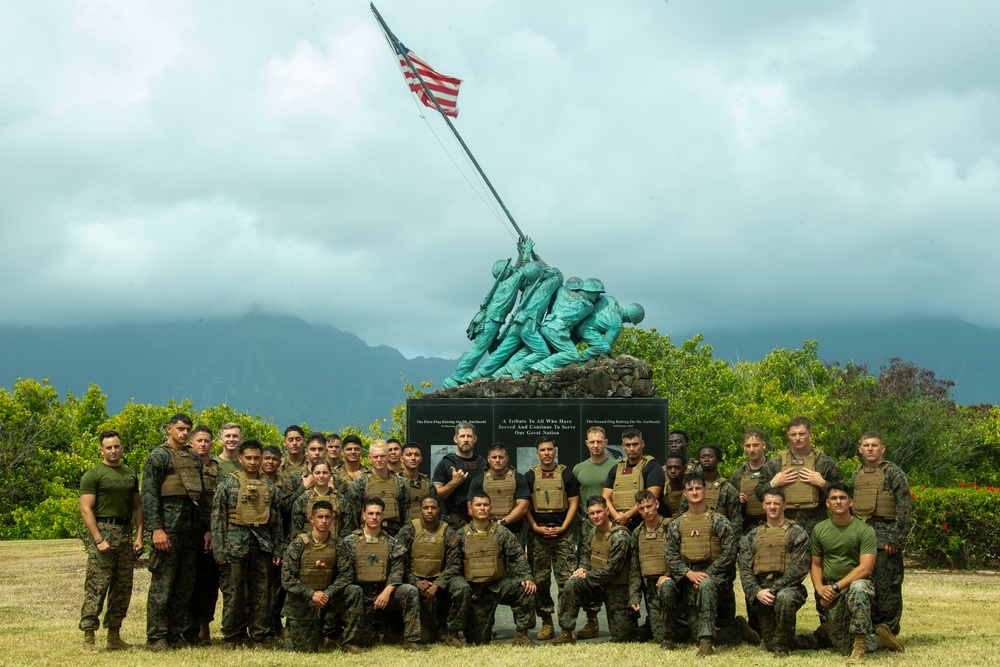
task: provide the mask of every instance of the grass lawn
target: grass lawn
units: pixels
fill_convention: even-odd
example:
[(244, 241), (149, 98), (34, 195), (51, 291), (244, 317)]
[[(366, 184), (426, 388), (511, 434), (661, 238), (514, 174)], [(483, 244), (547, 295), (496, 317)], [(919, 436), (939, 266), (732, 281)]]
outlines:
[[(667, 654), (651, 644), (618, 645), (593, 641), (562, 647), (514, 648), (508, 643), (512, 632), (509, 613), (499, 616), (498, 631), (502, 640), (494, 645), (458, 651), (439, 645), (421, 654), (412, 654), (395, 647), (376, 648), (360, 656), (327, 653), (304, 655), (273, 651), (223, 652), (219, 646), (154, 654), (137, 649), (128, 652), (83, 654), (81, 648), (82, 633), (78, 629), (85, 556), (80, 540), (0, 542), (0, 665), (99, 665), (212, 665), (217, 667), (286, 666), (370, 665), (377, 660), (384, 666), (402, 664), (414, 667), (465, 667), (473, 664), (494, 667), (523, 667), (536, 664), (548, 667), (614, 666), (623, 667), (645, 663), (687, 665), (773, 665), (776, 661), (761, 648), (744, 646), (734, 649), (718, 649), (715, 657), (696, 661), (692, 645)], [(906, 647), (905, 655), (881, 651), (868, 657), (871, 665), (1000, 665), (1000, 576), (907, 571), (904, 592), (906, 605), (900, 638)], [(132, 605), (122, 633), (124, 640), (137, 644), (145, 643), (145, 598), (149, 577), (145, 570), (137, 570)], [(843, 659), (831, 651), (794, 654), (784, 665), (843, 665)], [(814, 629), (817, 618), (810, 602), (799, 612), (799, 633)], [(219, 631), (217, 615), (211, 631), (217, 639)], [(98, 646), (103, 646), (104, 630), (98, 632)]]

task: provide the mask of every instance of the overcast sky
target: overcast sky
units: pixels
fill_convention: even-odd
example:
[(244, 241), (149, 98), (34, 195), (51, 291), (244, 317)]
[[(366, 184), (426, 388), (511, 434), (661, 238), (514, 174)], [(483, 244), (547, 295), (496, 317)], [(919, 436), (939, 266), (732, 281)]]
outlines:
[[(664, 332), (915, 315), (954, 316), (984, 326), (1000, 328), (998, 252), (1000, 233), (1000, 3), (592, 1), (515, 0), (424, 2), (381, 0), (377, 7), (403, 43), (441, 72), (462, 78), (457, 126), (540, 256), (569, 276), (599, 277), (620, 301), (643, 303), (649, 325)], [(414, 103), (365, 1), (34, 0), (0, 5), (0, 324), (59, 325), (225, 317), (256, 308), (332, 325), (412, 355), (458, 356), (466, 349), (465, 327), (491, 285), (491, 262), (516, 254), (512, 231), (468, 182), (475, 178), (440, 118)]]

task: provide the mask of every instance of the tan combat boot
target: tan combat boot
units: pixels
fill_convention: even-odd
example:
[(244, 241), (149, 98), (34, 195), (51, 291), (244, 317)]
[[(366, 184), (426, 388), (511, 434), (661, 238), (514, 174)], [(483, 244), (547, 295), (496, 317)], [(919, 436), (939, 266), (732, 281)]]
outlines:
[(560, 635), (552, 641), (552, 645), (567, 644), (575, 643), (576, 640), (573, 631), (571, 630), (562, 629)]
[(746, 619), (742, 616), (735, 616), (736, 625), (739, 627), (744, 642), (754, 645), (759, 645), (761, 642), (761, 636), (751, 627)]
[(853, 647), (852, 652), (846, 661), (846, 665), (854, 665), (864, 663), (866, 660), (866, 635), (862, 633), (853, 635)]
[(531, 647), (535, 647), (536, 645), (534, 641), (529, 636), (526, 631), (522, 631), (518, 630), (515, 634), (512, 641), (512, 645), (516, 646)]
[(879, 624), (875, 628), (874, 632), (877, 644), (877, 648), (883, 648), (898, 652), (905, 652), (904, 647), (893, 634), (887, 625), (883, 624)]
[(597, 613), (587, 611), (587, 622), (585, 626), (575, 634), (577, 639), (590, 639), (598, 636), (599, 632), (599, 625)]
[(83, 651), (86, 653), (92, 653), (96, 651), (95, 636), (95, 631), (92, 629), (84, 630)]
[(450, 647), (458, 649), (464, 648), (466, 644), (459, 636), (457, 633), (449, 633), (444, 640), (444, 644)]
[(127, 650), (132, 648), (132, 644), (127, 643), (120, 638), (120, 628), (108, 628), (106, 643), (105, 649), (109, 651), (122, 650)]
[(206, 644), (206, 645), (211, 643), (210, 627), (208, 622), (201, 624), (199, 632), (198, 638)]
[(713, 641), (711, 637), (701, 637), (699, 641), (699, 648), (696, 654), (696, 657), (706, 657), (714, 654)]
[(552, 639), (554, 632), (554, 630), (552, 614), (541, 612), (540, 614), (542, 621), (542, 627), (536, 635), (536, 640), (543, 641)]

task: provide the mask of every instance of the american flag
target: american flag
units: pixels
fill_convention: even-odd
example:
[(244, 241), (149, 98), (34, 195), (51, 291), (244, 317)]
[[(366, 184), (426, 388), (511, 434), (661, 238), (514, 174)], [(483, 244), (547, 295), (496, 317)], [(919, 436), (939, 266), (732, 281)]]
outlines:
[[(458, 114), (457, 100), (461, 79), (441, 74), (436, 71), (412, 52), (400, 43), (400, 47), (410, 59), (446, 115), (457, 118)], [(402, 72), (412, 92), (416, 94), (425, 106), (436, 109), (435, 105), (421, 85), (414, 72), (407, 63), (403, 55), (399, 53), (398, 60)]]

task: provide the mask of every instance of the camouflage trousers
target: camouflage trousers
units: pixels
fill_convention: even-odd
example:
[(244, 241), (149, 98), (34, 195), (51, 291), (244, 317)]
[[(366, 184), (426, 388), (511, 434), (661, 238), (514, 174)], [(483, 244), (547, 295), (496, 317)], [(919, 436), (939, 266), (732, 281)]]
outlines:
[(637, 633), (637, 613), (633, 611), (629, 603), (628, 584), (616, 586), (605, 584), (596, 584), (585, 578), (571, 577), (567, 581), (560, 597), (559, 624), (562, 631), (574, 631), (580, 609), (587, 604), (604, 604), (607, 610), (608, 626), (612, 641), (619, 642), (634, 641)]
[(721, 590), (725, 587), (732, 588), (732, 583), (723, 578), (709, 577), (703, 580), (697, 589), (686, 577), (679, 582), (669, 578), (661, 584), (660, 590), (664, 605), (668, 624), (674, 624), (678, 618), (686, 613), (692, 638), (697, 639), (707, 637), (714, 638), (716, 645), (735, 645), (742, 641), (742, 635), (738, 626), (734, 623), (720, 627), (716, 631), (716, 624)]
[(874, 652), (876, 645), (871, 618), (871, 605), (875, 594), (872, 582), (868, 579), (860, 579), (852, 582), (846, 591), (841, 592), (833, 603), (827, 610), (827, 620), (825, 625), (832, 647), (843, 655), (850, 655), (853, 647), (853, 634), (867, 634), (866, 647), (867, 652)]
[(292, 605), (290, 599), (286, 599), (284, 614), (288, 619), (288, 625), (292, 647), (295, 651), (306, 652), (318, 652), (321, 636), (331, 624), (332, 617), (362, 616), (363, 594), (358, 586), (348, 586), (341, 594), (331, 598), (328, 604), (321, 610), (312, 606), (311, 602), (298, 600)]
[(268, 617), (272, 555), (266, 552), (256, 551), (245, 557), (231, 559), (228, 564), (221, 566), (223, 586), (222, 634), (225, 642), (243, 642), (249, 635), (250, 641), (261, 642), (268, 636), (270, 625)]
[(129, 608), (133, 584), (134, 555), (132, 545), (131, 525), (125, 526), (101, 523), (99, 527), (102, 537), (108, 542), (110, 549), (104, 553), (99, 552), (92, 540), (88, 540), (84, 596), (79, 626), (80, 630), (95, 630), (100, 628), (100, 616), (106, 599), (108, 605), (103, 624), (108, 628), (120, 628)]
[(901, 551), (891, 555), (881, 548), (877, 553), (877, 559), (871, 579), (875, 590), (875, 595), (871, 611), (871, 620), (874, 625), (883, 624), (887, 625), (894, 635), (898, 635), (900, 630), (900, 622), (903, 608), (902, 591), (902, 586), (904, 574), (903, 555)]
[(270, 592), (268, 600), (268, 608), (269, 628), (273, 631), (278, 631), (279, 636), (282, 623), (283, 607), (286, 599), (287, 591), (281, 586), (280, 575), (280, 566), (272, 566), (270, 584)]
[(646, 615), (653, 641), (659, 644), (666, 639), (672, 639), (674, 634), (672, 624), (668, 624), (666, 610), (660, 589), (656, 586), (659, 576), (643, 577), (640, 590), (645, 600), (646, 608)]
[(497, 582), (477, 583), (471, 584), (472, 597), (465, 629), (466, 641), (471, 644), (489, 644), (492, 640), (496, 609), (499, 604), (505, 604), (511, 607), (516, 628), (520, 632), (525, 632), (535, 625), (535, 596), (525, 592), (521, 580), (511, 575)]
[(439, 625), (439, 617), (446, 609), (446, 624), (447, 632), (456, 635), (465, 629), (470, 607), (472, 593), (471, 588), (467, 581), (460, 577), (453, 577), (445, 588), (439, 588), (435, 596), (431, 597), (420, 596), (420, 613), (423, 641), (427, 643), (435, 640), (440, 636)]
[(169, 550), (163, 551), (151, 547), (148, 568), (151, 574), (147, 600), (147, 642), (151, 643), (158, 640), (173, 641), (181, 637), (195, 583), (197, 554), (203, 546), (201, 535), (177, 532), (167, 534), (171, 545)]
[(207, 552), (202, 551), (197, 554), (197, 559), (195, 583), (187, 618), (186, 626), (183, 632), (184, 638), (190, 641), (198, 638), (202, 624), (209, 624), (213, 619), (219, 595), (220, 579), (220, 569), (211, 551)]
[[(748, 601), (747, 612), (757, 618), (762, 639), (767, 650), (772, 651), (779, 649), (790, 650), (795, 633), (797, 611), (805, 604), (808, 597), (805, 587), (800, 584), (782, 589), (775, 594), (774, 606), (766, 605), (756, 600)], [(758, 581), (762, 585), (766, 585), (767, 581)]]
[[(582, 542), (590, 533), (593, 530), (594, 526), (586, 516), (581, 516), (578, 527), (577, 553), (582, 553)], [(600, 611), (601, 603), (588, 604), (583, 607), (588, 614), (595, 615)], [(587, 499), (581, 498), (581, 504)]]
[(415, 586), (408, 584), (401, 584), (393, 590), (386, 609), (376, 611), (374, 607), (375, 600), (386, 586), (382, 583), (370, 584), (351, 584), (345, 588), (343, 595), (360, 595), (363, 601), (355, 610), (345, 610), (345, 624), (343, 639), (343, 646), (358, 646), (371, 645), (373, 638), (372, 629), (377, 616), (390, 612), (402, 611), (404, 641), (417, 643), (421, 641), (421, 626), (419, 592)]
[(536, 608), (539, 613), (552, 615), (556, 608), (551, 595), (551, 574), (554, 573), (560, 599), (567, 579), (577, 567), (576, 546), (576, 537), (570, 532), (566, 532), (554, 538), (544, 538), (530, 530), (527, 545), (527, 556), (532, 573), (533, 580), (537, 587), (536, 600)]

